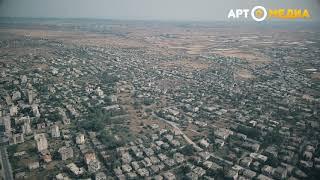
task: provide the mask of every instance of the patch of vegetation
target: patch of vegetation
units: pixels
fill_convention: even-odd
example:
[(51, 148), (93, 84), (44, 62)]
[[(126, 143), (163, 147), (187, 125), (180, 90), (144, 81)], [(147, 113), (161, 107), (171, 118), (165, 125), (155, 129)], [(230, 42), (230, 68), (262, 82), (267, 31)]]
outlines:
[(154, 103), (154, 100), (151, 98), (149, 98), (145, 97), (143, 101), (143, 104), (147, 106), (148, 106)]
[(261, 136), (261, 132), (258, 130), (254, 128), (249, 127), (241, 125), (237, 127), (239, 128), (237, 129), (238, 131), (239, 132), (248, 136), (249, 138), (256, 139)]
[(121, 140), (116, 139), (115, 135), (111, 132), (107, 130), (103, 130), (98, 136), (98, 137), (103, 144), (107, 146), (108, 149), (114, 149), (116, 148), (124, 145), (124, 142)]
[(59, 112), (55, 111), (55, 112), (50, 113), (48, 117), (47, 116), (48, 120), (49, 120), (53, 122), (55, 122), (61, 120), (62, 120), (62, 116)]
[(211, 143), (215, 142), (215, 138), (214, 129), (212, 129), (212, 128), (208, 130), (208, 139), (211, 141), (209, 142), (213, 142)]
[(134, 109), (136, 109), (137, 110), (142, 108), (141, 104), (137, 101), (134, 101), (133, 105)]
[(277, 130), (274, 131), (266, 133), (268, 134), (264, 137), (263, 145), (266, 146), (273, 144), (278, 145), (282, 144), (283, 140), (281, 136)]
[(177, 168), (175, 172), (178, 177), (181, 177), (181, 179), (187, 179), (186, 174), (190, 172), (191, 170), (191, 169), (188, 165), (184, 164), (186, 165), (183, 165), (178, 168)]
[(181, 149), (181, 153), (185, 155), (189, 156), (193, 155), (194, 151), (193, 145), (189, 144), (185, 146)]
[(119, 79), (116, 75), (115, 75), (105, 72), (103, 74), (102, 72), (101, 79), (100, 77), (102, 83), (107, 84), (114, 86), (117, 81), (118, 83)]
[(86, 118), (85, 118), (86, 120), (79, 121), (79, 127), (84, 128), (82, 129), (93, 131), (97, 131), (95, 132), (101, 131), (104, 129), (105, 125), (110, 123), (110, 114), (106, 113), (103, 112), (101, 108), (90, 108), (88, 112), (88, 114)]
[(17, 150), (18, 149), (18, 145), (16, 144), (8, 146), (7, 151), (9, 155), (9, 156), (13, 156), (13, 155)]

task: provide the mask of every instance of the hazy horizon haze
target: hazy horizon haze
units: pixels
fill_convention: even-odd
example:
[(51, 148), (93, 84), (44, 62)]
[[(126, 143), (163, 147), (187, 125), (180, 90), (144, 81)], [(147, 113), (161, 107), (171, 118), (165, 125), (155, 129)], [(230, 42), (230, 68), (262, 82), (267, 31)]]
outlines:
[(262, 5), (268, 8), (308, 8), (313, 20), (319, 20), (320, 14), (320, 0), (310, 0), (306, 1), (298, 0), (228, 0), (221, 1), (217, 0), (89, 0), (26, 0), (22, 1), (18, 0), (0, 0), (0, 17), (21, 17), (44, 18), (89, 18), (108, 19), (131, 20), (165, 20), (178, 21), (182, 20), (199, 21), (220, 21), (227, 20), (227, 14), (230, 9), (239, 8), (251, 8), (257, 5)]

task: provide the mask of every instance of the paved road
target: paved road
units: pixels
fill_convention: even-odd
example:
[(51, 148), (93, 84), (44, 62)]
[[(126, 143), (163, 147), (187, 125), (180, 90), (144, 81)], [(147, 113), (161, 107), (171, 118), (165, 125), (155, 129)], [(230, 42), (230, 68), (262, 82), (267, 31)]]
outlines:
[(8, 157), (7, 150), (6, 152), (6, 147), (0, 147), (0, 158), (2, 165), (2, 170), (4, 175), (4, 179), (7, 180), (13, 180), (12, 170), (11, 167)]

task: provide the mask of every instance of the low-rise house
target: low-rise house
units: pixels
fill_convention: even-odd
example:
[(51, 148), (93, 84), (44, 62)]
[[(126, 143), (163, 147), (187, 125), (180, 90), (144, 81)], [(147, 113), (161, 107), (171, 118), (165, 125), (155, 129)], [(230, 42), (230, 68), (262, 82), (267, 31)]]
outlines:
[(32, 111), (34, 116), (38, 118), (42, 115), (40, 113), (39, 110), (38, 105), (37, 104), (33, 104), (32, 107)]
[(163, 176), (165, 180), (175, 180), (176, 178), (176, 177), (173, 173), (169, 172), (165, 172), (164, 174), (163, 172)]
[(307, 145), (305, 149), (305, 151), (308, 151), (314, 153), (315, 151), (315, 147), (314, 147), (311, 145)]
[(195, 167), (192, 171), (194, 173), (199, 177), (202, 177), (205, 173), (206, 175), (206, 170), (202, 169), (204, 168), (199, 167)]
[(274, 168), (270, 166), (266, 165), (262, 167), (261, 170), (262, 174), (264, 174), (264, 175), (272, 177), (274, 173)]
[(123, 173), (120, 167), (115, 168), (113, 170), (115, 175), (118, 176), (123, 174)]
[(218, 147), (223, 147), (225, 143), (222, 139), (218, 139), (218, 138), (214, 140), (216, 145), (218, 145)]
[(157, 164), (161, 162), (156, 156), (152, 156), (151, 155), (150, 160), (152, 164)]
[(189, 179), (194, 180), (198, 180), (199, 178), (197, 174), (193, 172), (190, 172), (186, 174), (186, 177)]
[(104, 95), (104, 92), (99, 88), (101, 87), (99, 87), (95, 90), (97, 95), (101, 97), (105, 96)]
[(10, 145), (13, 144), (17, 144), (25, 142), (24, 141), (24, 134), (22, 133), (16, 133), (18, 134), (13, 134), (12, 137), (9, 138), (9, 143)]
[(137, 161), (133, 161), (132, 163), (131, 161), (131, 165), (136, 172), (139, 168), (140, 170), (140, 166), (138, 162)]
[(150, 174), (158, 174), (161, 170), (159, 166), (160, 165), (152, 165), (150, 168)]
[(57, 180), (70, 180), (70, 178), (66, 175), (62, 173), (60, 173), (55, 176)]
[(250, 157), (263, 163), (267, 161), (268, 157), (267, 159), (267, 156), (262, 155), (258, 153), (250, 153)]
[(177, 164), (175, 162), (173, 159), (166, 159), (165, 161), (164, 159), (164, 164), (169, 167), (171, 167)]
[(253, 179), (257, 174), (257, 173), (251, 170), (247, 169), (243, 169), (241, 174), (245, 177), (249, 179)]
[(72, 173), (77, 176), (82, 175), (85, 171), (86, 170), (82, 167), (79, 168), (76, 164), (72, 163), (68, 164), (67, 166)]
[(40, 154), (41, 159), (45, 162), (48, 163), (52, 161), (52, 157), (49, 151), (49, 150), (46, 149), (46, 150), (41, 151)]
[(152, 165), (151, 160), (147, 157), (145, 157), (142, 162), (145, 168), (146, 167), (150, 167)]
[(287, 177), (287, 170), (284, 168), (279, 166), (275, 169), (274, 170), (274, 174), (273, 174), (276, 179), (286, 179)]
[(84, 134), (81, 133), (77, 135), (76, 138), (76, 143), (79, 144), (84, 144), (85, 143), (85, 139)]
[(180, 146), (180, 142), (177, 140), (173, 139), (173, 140), (169, 142), (173, 147), (179, 147)]
[(242, 166), (245, 167), (249, 167), (252, 161), (252, 158), (250, 157), (245, 157), (241, 159), (239, 163), (241, 167)]
[(156, 134), (152, 134), (151, 137), (152, 141), (155, 141), (159, 139), (159, 136)]
[(40, 167), (39, 161), (31, 161), (33, 162), (29, 162), (28, 165), (29, 170), (31, 170), (36, 169)]
[(257, 125), (257, 121), (251, 120), (249, 123), (250, 126), (255, 127)]
[(169, 134), (166, 134), (164, 137), (164, 139), (168, 142), (172, 141), (173, 139), (173, 135)]
[(128, 173), (132, 171), (132, 167), (128, 164), (124, 164), (123, 166), (122, 164), (122, 170), (124, 173)]
[(246, 149), (250, 150), (254, 152), (257, 152), (260, 148), (260, 144), (256, 143), (252, 143), (247, 141), (243, 143), (242, 142), (242, 147)]
[(158, 157), (161, 161), (164, 161), (169, 158), (164, 154), (161, 153), (157, 155)]
[(96, 156), (94, 152), (92, 151), (85, 153), (84, 158), (85, 162), (87, 165), (92, 161), (96, 160)]
[(16, 106), (11, 106), (9, 112), (10, 110), (10, 116), (14, 116), (18, 114), (18, 107)]
[(221, 128), (219, 128), (214, 131), (214, 135), (219, 138), (225, 140), (230, 136), (228, 135), (233, 135), (233, 131), (227, 129)]
[(131, 162), (133, 158), (131, 156), (128, 152), (124, 152), (126, 153), (122, 154), (121, 161), (122, 159), (122, 163), (127, 164)]
[(79, 117), (79, 114), (76, 110), (72, 105), (67, 105), (66, 107), (69, 112), (70, 113), (72, 117)]
[(144, 152), (146, 156), (150, 157), (150, 156), (154, 155), (154, 151), (150, 148), (144, 148), (143, 151)]
[(208, 148), (210, 144), (204, 139), (202, 139), (199, 141), (199, 145), (204, 148)]
[(92, 173), (99, 171), (101, 167), (100, 162), (97, 160), (93, 160), (89, 162), (88, 167), (88, 171)]
[(313, 156), (312, 152), (308, 151), (304, 151), (303, 153), (303, 157), (305, 160), (310, 161), (311, 160)]
[(180, 153), (175, 153), (173, 156), (174, 160), (179, 164), (185, 161), (184, 155)]
[(235, 136), (240, 139), (245, 141), (247, 139), (247, 135), (240, 133), (236, 133)]
[(164, 144), (164, 142), (160, 140), (161, 141), (155, 141), (155, 144), (158, 146), (162, 146), (160, 145)]
[(217, 172), (223, 170), (223, 167), (219, 165), (218, 164), (213, 162), (210, 168), (212, 170), (215, 172)]
[(148, 177), (149, 175), (149, 171), (145, 168), (140, 168), (142, 169), (138, 169), (137, 172), (141, 177)]
[(199, 156), (204, 160), (208, 160), (211, 156), (211, 154), (209, 152), (205, 151), (201, 152), (200, 151)]
[(254, 161), (251, 166), (251, 169), (255, 171), (260, 171), (260, 169), (261, 163), (257, 161)]
[(73, 158), (73, 151), (72, 147), (69, 147), (65, 146), (60, 148), (59, 149), (58, 151), (62, 160), (65, 160)]
[(153, 130), (159, 129), (159, 125), (157, 124), (152, 124), (151, 127)]
[(42, 129), (46, 128), (46, 123), (38, 123), (37, 125), (37, 129)]
[(107, 178), (106, 174), (102, 172), (99, 172), (95, 174), (95, 180), (107, 180)]
[(109, 106), (103, 107), (104, 110), (107, 111), (113, 112), (121, 110), (120, 106), (117, 104), (113, 105), (111, 105)]
[(203, 161), (203, 165), (206, 169), (210, 169), (212, 167), (213, 163), (212, 161), (205, 161), (204, 163)]
[(130, 172), (126, 174), (127, 179), (137, 179), (137, 174), (134, 172)]
[(171, 147), (170, 146), (168, 143), (163, 143), (161, 146), (162, 149), (167, 150)]
[(264, 154), (268, 156), (274, 157), (274, 158), (278, 157), (278, 153), (276, 147), (274, 146), (268, 146), (264, 151), (263, 155)]
[(107, 98), (109, 99), (111, 103), (117, 103), (117, 96), (115, 95), (111, 95)]
[(238, 172), (232, 169), (230, 169), (227, 171), (227, 175), (226, 173), (225, 178), (230, 179), (236, 180), (237, 179), (239, 174), (238, 173)]

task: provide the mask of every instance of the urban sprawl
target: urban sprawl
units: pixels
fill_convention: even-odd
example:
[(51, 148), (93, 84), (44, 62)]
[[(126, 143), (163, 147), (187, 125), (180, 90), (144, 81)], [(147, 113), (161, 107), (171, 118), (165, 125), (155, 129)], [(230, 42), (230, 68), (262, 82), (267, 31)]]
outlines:
[[(162, 24), (152, 23), (148, 26), (140, 23), (113, 22), (90, 24), (80, 22), (44, 24), (36, 22), (26, 28), (18, 23), (14, 25), (2, 24), (0, 30), (0, 98), (1, 168), (2, 179), (54, 179), (58, 180), (77, 179), (105, 180), (110, 179), (153, 179), (157, 180), (192, 179), (237, 179), (241, 180), (252, 179), (260, 180), (283, 179), (316, 179), (320, 177), (319, 115), (320, 105), (320, 36), (317, 30), (275, 30), (266, 34), (256, 33), (253, 29), (237, 31), (221, 24), (221, 28), (203, 26), (189, 25)], [(142, 36), (134, 36), (138, 32)]]

